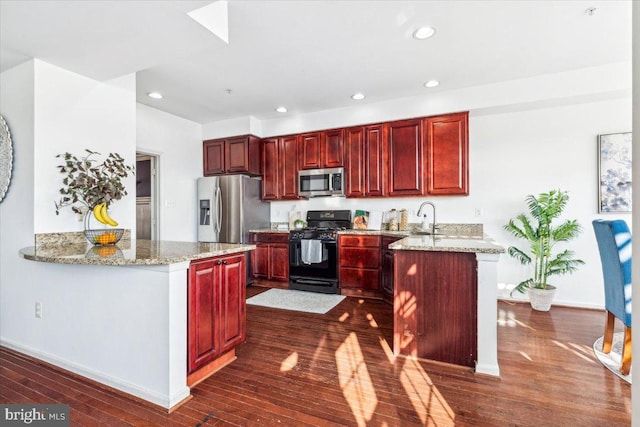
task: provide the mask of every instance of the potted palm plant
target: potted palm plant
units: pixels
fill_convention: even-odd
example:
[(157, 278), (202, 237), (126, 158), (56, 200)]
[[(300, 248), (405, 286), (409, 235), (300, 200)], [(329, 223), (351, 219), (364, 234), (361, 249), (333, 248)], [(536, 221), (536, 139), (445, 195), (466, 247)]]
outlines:
[(566, 249), (554, 254), (555, 245), (560, 242), (566, 242), (578, 236), (582, 230), (577, 220), (566, 220), (558, 224), (554, 224), (554, 220), (560, 217), (569, 200), (568, 192), (559, 190), (552, 190), (537, 196), (529, 195), (525, 199), (530, 215), (521, 214), (510, 220), (503, 228), (515, 237), (526, 240), (529, 245), (528, 249), (522, 249), (512, 246), (508, 248), (509, 255), (519, 261), (524, 265), (533, 265), (533, 275), (520, 283), (511, 291), (524, 293), (528, 290), (530, 302), (533, 309), (541, 311), (549, 311), (556, 287), (548, 283), (549, 276), (569, 274), (573, 272), (585, 262), (575, 258), (574, 252)]

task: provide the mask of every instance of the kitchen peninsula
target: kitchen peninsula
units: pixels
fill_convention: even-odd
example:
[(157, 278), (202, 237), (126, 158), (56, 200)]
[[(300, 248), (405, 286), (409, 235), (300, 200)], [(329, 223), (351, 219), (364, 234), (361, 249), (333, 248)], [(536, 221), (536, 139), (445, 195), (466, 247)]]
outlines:
[(394, 251), (394, 354), (412, 357), (429, 359), (473, 367), (477, 373), (499, 376), (499, 369), (497, 357), (497, 263), (500, 254), (505, 252), (504, 248), (485, 235), (476, 237), (468, 236), (412, 235), (390, 244), (388, 248)]
[[(28, 345), (6, 341), (2, 344), (156, 404), (169, 410), (190, 397), (190, 388), (210, 372), (198, 374), (212, 363), (219, 367), (235, 359), (234, 347), (244, 340), (245, 252), (254, 249), (254, 245), (136, 240), (123, 240), (114, 246), (93, 246), (72, 235), (76, 234), (83, 239), (82, 233), (63, 233), (62, 240), (36, 238), (36, 246), (21, 249), (20, 254), (24, 259), (42, 262), (33, 265), (44, 291), (56, 298), (35, 296), (36, 313), (41, 328), (34, 331)], [(207, 320), (197, 314), (188, 318), (188, 312), (193, 314), (192, 287), (195, 283), (199, 297), (216, 295), (225, 301), (214, 307), (230, 318), (211, 317), (211, 303), (208, 316), (209, 321), (225, 327), (212, 331), (212, 327), (197, 330), (196, 337), (191, 337), (193, 317)], [(234, 304), (239, 308), (230, 314), (223, 311)], [(198, 359), (193, 361), (194, 351)]]

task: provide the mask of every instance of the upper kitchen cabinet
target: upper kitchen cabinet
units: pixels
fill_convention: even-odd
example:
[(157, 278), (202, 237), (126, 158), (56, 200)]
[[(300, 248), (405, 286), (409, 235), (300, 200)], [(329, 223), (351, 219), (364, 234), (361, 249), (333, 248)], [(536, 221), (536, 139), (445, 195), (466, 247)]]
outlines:
[(345, 132), (345, 155), (346, 197), (374, 197), (386, 195), (384, 186), (385, 182), (384, 177), (385, 167), (384, 150), (385, 140), (387, 133), (384, 125), (373, 125), (369, 126), (348, 128)]
[(298, 142), (299, 164), (299, 169), (311, 169), (339, 167), (343, 166), (343, 129), (336, 129), (327, 131), (310, 133), (300, 135)]
[(260, 140), (256, 137), (252, 135), (241, 136), (203, 141), (203, 172), (204, 176), (237, 173), (244, 173), (254, 175), (260, 175), (261, 172), (260, 167), (261, 158), (260, 153)]
[(427, 118), (423, 119), (423, 133), (426, 146), (426, 163), (427, 175), (426, 184), (428, 194), (437, 195), (469, 195), (469, 187), (468, 112), (464, 112)]
[(279, 200), (298, 199), (297, 188), (297, 179), (298, 164), (297, 135), (274, 138), (269, 138), (262, 140), (262, 169), (263, 173), (262, 186), (262, 200)]
[(424, 169), (422, 129), (421, 119), (412, 119), (389, 123), (387, 156), (388, 154), (388, 196), (406, 196), (423, 195)]

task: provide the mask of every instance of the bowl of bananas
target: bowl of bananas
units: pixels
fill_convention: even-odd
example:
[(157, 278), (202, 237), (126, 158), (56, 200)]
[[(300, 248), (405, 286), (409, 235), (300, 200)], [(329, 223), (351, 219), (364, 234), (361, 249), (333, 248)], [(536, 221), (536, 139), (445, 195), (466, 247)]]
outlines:
[(93, 217), (101, 223), (113, 227), (117, 227), (118, 223), (110, 217), (107, 211), (107, 204), (103, 202), (96, 205), (92, 210), (88, 211), (85, 217), (84, 228), (84, 235), (89, 242), (95, 245), (114, 245), (121, 239), (124, 233), (124, 228), (112, 228), (92, 229), (90, 223), (91, 217)]

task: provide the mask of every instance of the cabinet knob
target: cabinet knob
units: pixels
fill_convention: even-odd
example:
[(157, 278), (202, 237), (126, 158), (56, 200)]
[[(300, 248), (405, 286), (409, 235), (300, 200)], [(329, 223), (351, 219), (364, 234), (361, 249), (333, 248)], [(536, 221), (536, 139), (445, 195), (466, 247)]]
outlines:
[(222, 263), (222, 261), (218, 260), (216, 263), (216, 265), (221, 265)]
[(226, 261), (222, 261), (222, 264), (227, 265), (227, 261), (225, 260)]

